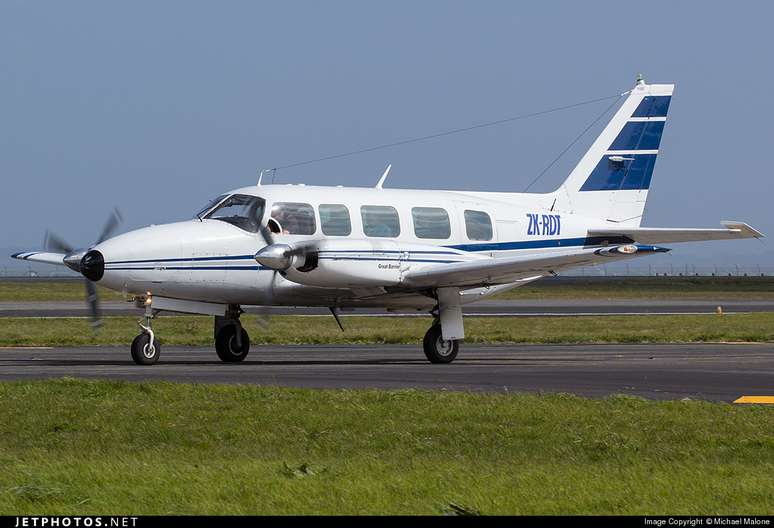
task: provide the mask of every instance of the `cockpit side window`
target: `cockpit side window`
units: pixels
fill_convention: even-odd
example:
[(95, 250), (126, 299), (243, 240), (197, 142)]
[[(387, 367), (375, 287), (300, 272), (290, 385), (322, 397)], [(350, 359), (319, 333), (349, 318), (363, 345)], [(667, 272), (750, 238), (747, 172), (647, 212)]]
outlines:
[(304, 203), (278, 202), (273, 204), (271, 211), (271, 218), (269, 222), (269, 229), (278, 233), (296, 235), (313, 235), (316, 231), (316, 223), (314, 210), (311, 205)]
[(223, 221), (232, 224), (239, 228), (252, 233), (258, 232), (260, 227), (265, 205), (265, 201), (261, 198), (255, 196), (234, 194), (225, 199), (214, 209), (205, 215), (204, 218)]

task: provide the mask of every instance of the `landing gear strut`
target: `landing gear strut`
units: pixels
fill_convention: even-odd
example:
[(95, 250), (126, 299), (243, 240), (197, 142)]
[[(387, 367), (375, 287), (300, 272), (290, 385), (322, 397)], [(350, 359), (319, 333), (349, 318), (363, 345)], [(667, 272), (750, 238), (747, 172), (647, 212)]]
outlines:
[(438, 305), (432, 312), (435, 321), (425, 335), (423, 342), (424, 353), (429, 361), (435, 364), (451, 363), (457, 356), (461, 340), (464, 336), (464, 330), (459, 290), (455, 288), (441, 288), (434, 293), (438, 301)]
[(157, 362), (159, 358), (161, 350), (161, 346), (159, 342), (155, 337), (152, 327), (152, 320), (154, 315), (150, 302), (145, 307), (145, 324), (138, 323), (143, 332), (135, 337), (131, 345), (131, 355), (134, 362), (140, 365), (151, 365)]
[(216, 352), (220, 360), (226, 363), (242, 362), (248, 354), (250, 346), (249, 336), (242, 326), (239, 318), (241, 311), (238, 306), (230, 307), (225, 317), (215, 316), (215, 328), (214, 332)]

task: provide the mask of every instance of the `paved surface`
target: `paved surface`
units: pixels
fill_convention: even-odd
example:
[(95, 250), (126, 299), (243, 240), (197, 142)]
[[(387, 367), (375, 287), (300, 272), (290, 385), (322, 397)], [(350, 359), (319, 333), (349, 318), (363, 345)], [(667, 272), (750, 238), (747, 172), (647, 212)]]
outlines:
[[(632, 314), (655, 313), (667, 314), (686, 313), (713, 313), (720, 304), (725, 312), (774, 312), (774, 300), (763, 301), (673, 300), (637, 300), (572, 299), (568, 300), (499, 300), (483, 301), (464, 307), (465, 314), (471, 316), (512, 316), (602, 314)], [(84, 317), (88, 314), (84, 301), (63, 301), (61, 302), (0, 302), (0, 317)], [(106, 302), (102, 304), (103, 315), (139, 315), (141, 311), (128, 302)], [(278, 307), (271, 310), (272, 313), (281, 314), (310, 315), (330, 315), (327, 308)], [(344, 315), (360, 314), (365, 315), (385, 314), (383, 309), (359, 309), (352, 311), (344, 311)], [(250, 307), (244, 307), (248, 312), (253, 311)]]
[(564, 392), (596, 397), (619, 393), (662, 399), (695, 398), (732, 401), (742, 395), (774, 395), (774, 346), (767, 344), (689, 344), (685, 345), (551, 345), (484, 346), (465, 345), (455, 363), (448, 365), (432, 365), (426, 362), (420, 348), (413, 346), (255, 346), (243, 364), (221, 364), (209, 348), (164, 347), (159, 364), (142, 368), (131, 363), (128, 347), (56, 348), (46, 349), (0, 348), (0, 380), (70, 376), (132, 380), (167, 380), (196, 382), (243, 383), (300, 387), (339, 388), (414, 388), (524, 392)]

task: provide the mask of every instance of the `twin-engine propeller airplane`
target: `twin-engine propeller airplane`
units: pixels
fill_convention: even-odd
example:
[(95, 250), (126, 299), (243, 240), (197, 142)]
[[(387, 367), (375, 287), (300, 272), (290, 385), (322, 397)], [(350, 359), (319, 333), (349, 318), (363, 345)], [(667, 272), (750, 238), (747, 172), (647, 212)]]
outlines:
[(215, 348), (222, 362), (240, 362), (248, 355), (250, 340), (240, 321), (243, 305), (329, 307), (335, 317), (339, 308), (370, 307), (428, 310), (434, 320), (423, 340), (425, 356), (432, 363), (452, 363), (464, 337), (462, 305), (573, 267), (608, 262), (670, 251), (654, 244), (761, 237), (759, 232), (742, 222), (723, 222), (720, 229), (650, 228), (640, 226), (674, 85), (649, 85), (639, 79), (614, 116), (558, 190), (543, 194), (383, 189), (385, 174), (375, 188), (358, 188), (260, 184), (231, 191), (215, 198), (191, 220), (143, 228), (110, 238), (119, 220), (112, 216), (95, 245), (76, 251), (56, 237), (48, 236), (47, 252), (29, 252), (12, 255), (18, 259), (64, 265), (85, 276), (92, 313), (98, 319), (95, 283), (134, 295), (140, 306), (145, 306), (145, 323), (130, 347), (135, 363), (146, 365), (157, 362), (162, 349), (151, 327), (152, 318), (161, 311), (214, 315)]

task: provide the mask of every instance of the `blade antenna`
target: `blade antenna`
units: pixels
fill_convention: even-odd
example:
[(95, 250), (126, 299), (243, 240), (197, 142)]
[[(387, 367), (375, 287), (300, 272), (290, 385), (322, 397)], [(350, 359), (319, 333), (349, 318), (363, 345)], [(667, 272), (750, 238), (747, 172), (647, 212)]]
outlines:
[(388, 164), (383, 174), (379, 180), (375, 187), (377, 189), (382, 189), (385, 181), (391, 169), (391, 164)]

